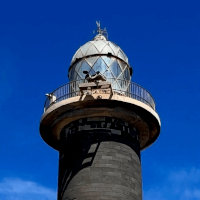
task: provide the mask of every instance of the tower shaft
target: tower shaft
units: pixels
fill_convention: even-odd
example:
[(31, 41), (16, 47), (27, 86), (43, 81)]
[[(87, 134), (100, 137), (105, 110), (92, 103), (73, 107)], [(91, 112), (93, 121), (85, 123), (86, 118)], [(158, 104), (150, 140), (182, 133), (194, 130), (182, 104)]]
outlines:
[(91, 118), (85, 118), (72, 122), (62, 129), (60, 142), (61, 144), (59, 164), (59, 182), (58, 199), (63, 200), (82, 199), (80, 200), (91, 199), (111, 199), (116, 200), (129, 199), (142, 200), (141, 183), (140, 150), (138, 138), (138, 134), (135, 127), (120, 119), (108, 117), (93, 117)]

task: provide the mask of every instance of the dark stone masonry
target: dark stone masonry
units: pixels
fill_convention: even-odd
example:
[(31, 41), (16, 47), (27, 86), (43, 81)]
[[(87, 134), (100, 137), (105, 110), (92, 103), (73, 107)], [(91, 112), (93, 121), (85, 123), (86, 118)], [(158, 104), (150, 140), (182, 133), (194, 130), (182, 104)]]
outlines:
[(97, 117), (93, 118), (85, 118), (73, 122), (64, 127), (61, 133), (59, 167), (58, 200), (96, 200), (100, 199), (121, 200), (142, 200), (141, 183), (140, 149), (139, 147), (138, 134), (136, 129), (120, 119), (105, 117)]

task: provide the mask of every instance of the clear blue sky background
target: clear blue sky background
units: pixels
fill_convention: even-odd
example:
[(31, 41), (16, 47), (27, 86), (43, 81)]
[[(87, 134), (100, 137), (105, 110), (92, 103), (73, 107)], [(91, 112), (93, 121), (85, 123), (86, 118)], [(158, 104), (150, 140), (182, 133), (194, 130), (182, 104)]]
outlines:
[(72, 56), (79, 47), (94, 37), (93, 31), (96, 27), (95, 21), (100, 20), (103, 27), (107, 28), (110, 40), (118, 44), (127, 55), (134, 71), (132, 80), (149, 90), (156, 100), (156, 107), (162, 122), (161, 135), (153, 146), (142, 152), (143, 200), (200, 200), (200, 159), (199, 154), (200, 128), (199, 124), (200, 116), (200, 96), (199, 92), (200, 78), (200, 1), (179, 1), (175, 0), (161, 1), (152, 0), (132, 1), (36, 1), (20, 1), (5, 1), (0, 3), (0, 120), (1, 124), (0, 167), (0, 200), (55, 200), (57, 187), (58, 153), (43, 142), (39, 134), (39, 123), (45, 99), (44, 93), (50, 92), (68, 81), (67, 77), (68, 69)]

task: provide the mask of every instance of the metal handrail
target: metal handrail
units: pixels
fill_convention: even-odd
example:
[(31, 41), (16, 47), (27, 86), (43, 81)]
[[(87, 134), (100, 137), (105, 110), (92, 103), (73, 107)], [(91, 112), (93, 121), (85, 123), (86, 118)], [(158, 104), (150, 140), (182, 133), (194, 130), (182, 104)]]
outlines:
[[(155, 103), (154, 99), (148, 91), (139, 85), (133, 82), (128, 81), (124, 80), (120, 80), (118, 79), (117, 81), (122, 85), (120, 86), (124, 88), (123, 89), (119, 89), (115, 88), (112, 89), (114, 93), (122, 94), (123, 95), (140, 101), (146, 104), (155, 110)], [(55, 90), (50, 94), (52, 96), (56, 98), (47, 98), (44, 105), (44, 111), (45, 111), (52, 105), (63, 100), (73, 97), (81, 95), (80, 94), (79, 84), (87, 82), (84, 78), (83, 80), (79, 80), (70, 82), (61, 86)], [(113, 85), (115, 81), (116, 81), (116, 79), (114, 79), (110, 78), (110, 79), (105, 80), (112, 83)]]

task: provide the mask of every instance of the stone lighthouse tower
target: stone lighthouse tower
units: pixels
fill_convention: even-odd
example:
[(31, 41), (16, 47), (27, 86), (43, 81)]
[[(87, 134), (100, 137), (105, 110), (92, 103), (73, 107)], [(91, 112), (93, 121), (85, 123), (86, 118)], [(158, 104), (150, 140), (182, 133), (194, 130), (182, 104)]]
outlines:
[(107, 39), (106, 31), (101, 29), (99, 23), (97, 23), (98, 27), (97, 34), (93, 39), (79, 48), (73, 57), (68, 72), (69, 82), (48, 94), (40, 124), (40, 133), (44, 141), (59, 152), (58, 200), (96, 200), (100, 199), (113, 200), (142, 200), (140, 151), (150, 146), (158, 137), (160, 130), (160, 119), (155, 110), (155, 103), (153, 98), (147, 90), (135, 83), (131, 82), (132, 70), (127, 57), (120, 47)]

